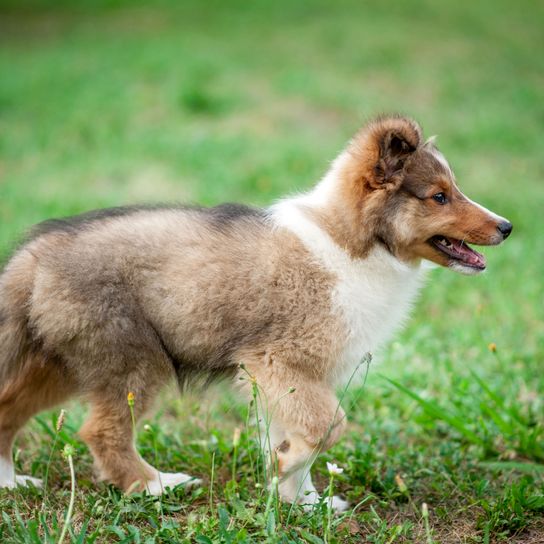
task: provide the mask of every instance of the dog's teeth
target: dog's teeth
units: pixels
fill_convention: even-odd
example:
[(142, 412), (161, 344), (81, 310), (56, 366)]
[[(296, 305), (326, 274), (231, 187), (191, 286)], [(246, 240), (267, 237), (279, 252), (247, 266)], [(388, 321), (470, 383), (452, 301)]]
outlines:
[(446, 247), (451, 247), (452, 245), (452, 244), (449, 239), (448, 239), (444, 237), (440, 237), (437, 241), (440, 245), (442, 245)]

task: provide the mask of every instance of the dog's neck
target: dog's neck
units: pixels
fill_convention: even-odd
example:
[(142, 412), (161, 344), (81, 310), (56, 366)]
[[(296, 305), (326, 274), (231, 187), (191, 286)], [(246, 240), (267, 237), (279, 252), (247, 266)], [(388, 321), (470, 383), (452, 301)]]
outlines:
[(337, 312), (344, 322), (346, 337), (336, 358), (342, 363), (337, 366), (331, 379), (337, 383), (343, 382), (350, 375), (365, 353), (374, 351), (387, 342), (406, 318), (424, 277), (424, 267), (420, 263), (410, 264), (399, 260), (379, 241), (374, 242), (363, 256), (356, 256), (330, 234), (319, 217), (324, 217), (311, 212), (320, 207), (315, 207), (315, 195), (310, 194), (284, 200), (271, 208), (271, 215), (276, 226), (288, 229), (296, 235), (312, 255), (315, 261), (336, 277), (331, 299), (333, 311)]
[(364, 269), (366, 264), (371, 266), (378, 254), (381, 266), (394, 272), (408, 273), (417, 272), (421, 267), (421, 262), (407, 263), (400, 260), (391, 252), (385, 241), (380, 239), (371, 226), (367, 229), (360, 229), (363, 233), (356, 232), (345, 215), (334, 205), (329, 209), (325, 206), (320, 205), (322, 187), (318, 187), (317, 194), (312, 192), (285, 199), (277, 203), (270, 208), (271, 215), (276, 226), (286, 228), (295, 234), (309, 251), (329, 269), (336, 270), (350, 268)]

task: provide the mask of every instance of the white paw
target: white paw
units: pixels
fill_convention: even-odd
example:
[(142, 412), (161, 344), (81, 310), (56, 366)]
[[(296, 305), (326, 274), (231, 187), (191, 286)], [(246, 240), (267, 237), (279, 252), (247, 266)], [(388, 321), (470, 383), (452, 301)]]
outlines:
[(27, 486), (30, 484), (37, 488), (41, 488), (43, 485), (43, 480), (29, 476), (22, 475), (18, 475), (11, 479), (0, 479), (0, 488), (5, 488), (12, 489), (18, 486)]
[(331, 501), (328, 496), (325, 500), (325, 502), (328, 506), (331, 502), (332, 510), (337, 513), (341, 513), (345, 511), (349, 508), (349, 502), (346, 501), (335, 495), (335, 496), (332, 497), (332, 501)]
[(157, 496), (162, 494), (166, 488), (174, 488), (179, 485), (183, 485), (187, 488), (202, 485), (202, 480), (183, 473), (163, 473), (157, 471), (155, 478), (147, 481), (146, 488), (149, 494)]
[(301, 505), (305, 512), (309, 512), (313, 511), (314, 507), (319, 503), (320, 499), (320, 495), (315, 491), (311, 491), (306, 493), (298, 498), (297, 502)]
[(42, 479), (24, 475), (16, 475), (15, 480), (16, 478), (16, 484), (22, 486), (26, 486), (30, 483), (33, 486), (37, 488), (42, 488), (43, 484), (43, 483)]
[(15, 488), (17, 484), (15, 480), (15, 479), (10, 480), (6, 479), (0, 479), (0, 488), (5, 488), (10, 489)]
[[(331, 502), (333, 512), (337, 513), (341, 513), (346, 511), (349, 507), (349, 502), (342, 499), (338, 496), (333, 496), (331, 501), (328, 497), (324, 498), (324, 502), (328, 507)], [(314, 508), (318, 506), (320, 499), (319, 495), (317, 493), (313, 493), (309, 496), (303, 498), (298, 501), (301, 505), (305, 512), (312, 512)]]
[(14, 467), (11, 459), (0, 457), (0, 487), (9, 488), (14, 488), (17, 486), (27, 486), (30, 482), (34, 487), (41, 488), (42, 486), (42, 480), (29, 476), (22, 475), (18, 476), (15, 475)]

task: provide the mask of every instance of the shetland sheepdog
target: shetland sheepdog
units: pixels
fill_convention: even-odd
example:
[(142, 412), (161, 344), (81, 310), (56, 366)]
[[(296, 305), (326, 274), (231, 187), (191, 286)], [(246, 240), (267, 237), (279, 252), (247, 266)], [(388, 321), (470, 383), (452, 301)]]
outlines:
[[(182, 473), (162, 473), (143, 460), (135, 449), (127, 393), (135, 394), (134, 417), (141, 418), (166, 383), (177, 379), (182, 387), (223, 376), (232, 378), (246, 391), (248, 381), (235, 379), (250, 376), (271, 410), (269, 453), (278, 472), (280, 496), (286, 501), (312, 504), (320, 499), (307, 469), (316, 456), (339, 440), (347, 422), (334, 391), (366, 355), (387, 341), (406, 318), (418, 290), (428, 261), (465, 274), (478, 274), (486, 268), (485, 258), (468, 244), (497, 245), (513, 230), (510, 222), (470, 200), (457, 187), (452, 169), (432, 139), (424, 141), (419, 124), (402, 116), (384, 116), (370, 122), (355, 135), (320, 182), (308, 193), (284, 199), (265, 210), (231, 203), (209, 208), (172, 206), (114, 208), (38, 224), (8, 262), (0, 278), (0, 486), (39, 485), (37, 478), (15, 474), (11, 450), (16, 433), (31, 416), (76, 396), (90, 404), (90, 413), (79, 434), (92, 451), (99, 477), (123, 489), (159, 494), (169, 486), (198, 484), (199, 480)], [(348, 505), (336, 496), (332, 506), (339, 511)]]

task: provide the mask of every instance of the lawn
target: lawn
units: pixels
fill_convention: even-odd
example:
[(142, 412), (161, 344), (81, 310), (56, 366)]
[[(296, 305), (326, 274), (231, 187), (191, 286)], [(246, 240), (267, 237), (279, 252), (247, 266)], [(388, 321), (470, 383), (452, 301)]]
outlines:
[[(141, 452), (163, 470), (181, 470), (203, 478), (205, 486), (195, 491), (176, 490), (159, 499), (124, 495), (104, 484), (94, 484), (89, 452), (76, 434), (86, 409), (77, 403), (66, 406), (66, 420), (59, 434), (55, 429), (58, 411), (37, 416), (19, 437), (15, 453), (18, 470), (41, 477), (49, 470), (47, 490), (0, 491), (0, 542), (57, 542), (70, 499), (70, 471), (62, 450), (66, 444), (73, 446), (76, 477), (75, 502), (69, 534), (73, 542), (190, 542), (207, 543), (282, 542), (544, 543), (544, 157), (542, 150), (544, 119), (544, 5), (533, 1), (438, 2), (419, 0), (392, 3), (374, 0), (243, 2), (85, 0), (80, 2), (3, 0), (0, 5), (0, 255), (5, 258), (32, 223), (93, 208), (142, 202), (177, 201), (208, 204), (231, 200), (263, 205), (286, 193), (310, 187), (363, 120), (381, 112), (399, 111), (419, 119), (427, 134), (439, 134), (438, 144), (452, 164), (462, 189), (474, 199), (513, 221), (515, 231), (503, 247), (487, 249), (488, 272), (478, 277), (464, 277), (443, 269), (434, 270), (404, 332), (371, 362), (366, 381), (356, 380), (342, 400), (351, 420), (346, 438), (319, 459), (314, 468), (319, 489), (328, 489), (327, 460), (345, 468), (332, 485), (353, 504), (347, 514), (329, 521), (325, 506), (311, 514), (277, 503), (265, 484), (248, 407), (224, 386), (183, 396), (170, 391), (137, 437)], [(232, 444), (236, 429), (242, 430), (239, 446)]]

